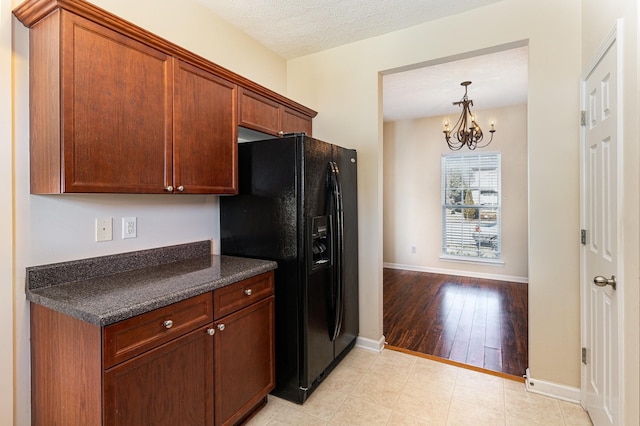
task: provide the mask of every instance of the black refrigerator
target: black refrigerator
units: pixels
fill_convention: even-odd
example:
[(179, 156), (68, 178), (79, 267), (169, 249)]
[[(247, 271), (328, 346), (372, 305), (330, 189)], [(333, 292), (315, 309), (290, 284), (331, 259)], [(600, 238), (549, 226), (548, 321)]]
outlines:
[(356, 152), (300, 134), (239, 144), (239, 195), (220, 198), (221, 253), (225, 254), (273, 260), (279, 264), (275, 271), (276, 387), (272, 393), (294, 402), (302, 403), (354, 345), (359, 329), (358, 306), (357, 163)]

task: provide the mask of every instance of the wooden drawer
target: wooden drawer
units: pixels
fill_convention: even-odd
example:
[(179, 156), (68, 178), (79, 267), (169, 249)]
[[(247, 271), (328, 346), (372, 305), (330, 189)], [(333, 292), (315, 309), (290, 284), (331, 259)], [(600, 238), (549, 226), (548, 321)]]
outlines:
[(213, 292), (214, 302), (214, 318), (218, 319), (269, 296), (273, 295), (274, 291), (274, 275), (272, 271), (259, 275), (255, 276), (228, 286), (218, 289)]
[(105, 369), (124, 361), (209, 323), (213, 321), (212, 296), (209, 292), (191, 298), (105, 327), (103, 332), (104, 364)]

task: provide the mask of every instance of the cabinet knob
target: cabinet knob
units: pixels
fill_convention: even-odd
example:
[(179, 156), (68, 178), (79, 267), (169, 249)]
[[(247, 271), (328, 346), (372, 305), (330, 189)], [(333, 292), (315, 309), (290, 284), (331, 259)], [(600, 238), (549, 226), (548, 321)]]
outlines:
[(223, 324), (218, 324), (217, 328), (221, 331), (223, 331), (225, 329), (225, 325)]
[(284, 131), (279, 131), (278, 134), (280, 136), (284, 136), (285, 132), (284, 134)]
[(167, 329), (170, 329), (173, 325), (173, 321), (171, 320), (166, 320), (163, 322), (163, 326)]
[(215, 329), (213, 328), (209, 328), (208, 330), (207, 328), (207, 333), (211, 336), (213, 336), (215, 333)]
[(244, 291), (245, 295), (250, 296), (252, 294), (252, 290), (250, 289), (245, 289)]
[(184, 186), (181, 185), (176, 188), (178, 190), (176, 191), (183, 192), (184, 190)]
[(166, 187), (165, 186), (165, 191), (169, 192), (173, 192), (174, 188), (174, 187), (170, 185)]

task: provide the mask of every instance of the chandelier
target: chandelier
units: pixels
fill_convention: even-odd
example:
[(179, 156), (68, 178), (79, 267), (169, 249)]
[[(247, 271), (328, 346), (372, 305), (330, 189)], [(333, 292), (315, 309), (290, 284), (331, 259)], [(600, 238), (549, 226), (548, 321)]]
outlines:
[(466, 146), (471, 150), (485, 147), (491, 143), (495, 132), (495, 125), (493, 121), (490, 122), (490, 129), (491, 137), (488, 142), (483, 143), (483, 134), (482, 130), (476, 121), (476, 117), (471, 111), (470, 107), (473, 106), (473, 101), (467, 98), (467, 88), (473, 82), (469, 81), (465, 81), (460, 84), (465, 87), (465, 93), (462, 99), (457, 102), (453, 102), (453, 105), (458, 105), (462, 106), (462, 112), (457, 122), (453, 127), (453, 134), (448, 120), (445, 120), (443, 132), (447, 143), (450, 149), (456, 151)]

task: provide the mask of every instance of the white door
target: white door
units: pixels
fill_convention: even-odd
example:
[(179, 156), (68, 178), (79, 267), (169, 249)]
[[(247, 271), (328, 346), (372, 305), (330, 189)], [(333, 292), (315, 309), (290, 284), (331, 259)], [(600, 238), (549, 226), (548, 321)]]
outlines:
[(582, 215), (583, 227), (586, 231), (586, 242), (583, 246), (581, 260), (582, 277), (583, 341), (586, 352), (583, 356), (583, 401), (595, 426), (617, 425), (619, 421), (620, 388), (619, 359), (618, 309), (621, 283), (618, 274), (618, 242), (619, 216), (618, 205), (620, 168), (622, 163), (619, 159), (618, 122), (619, 116), (618, 106), (617, 43), (614, 38), (582, 84), (582, 98), (585, 115), (584, 131), (582, 139)]

